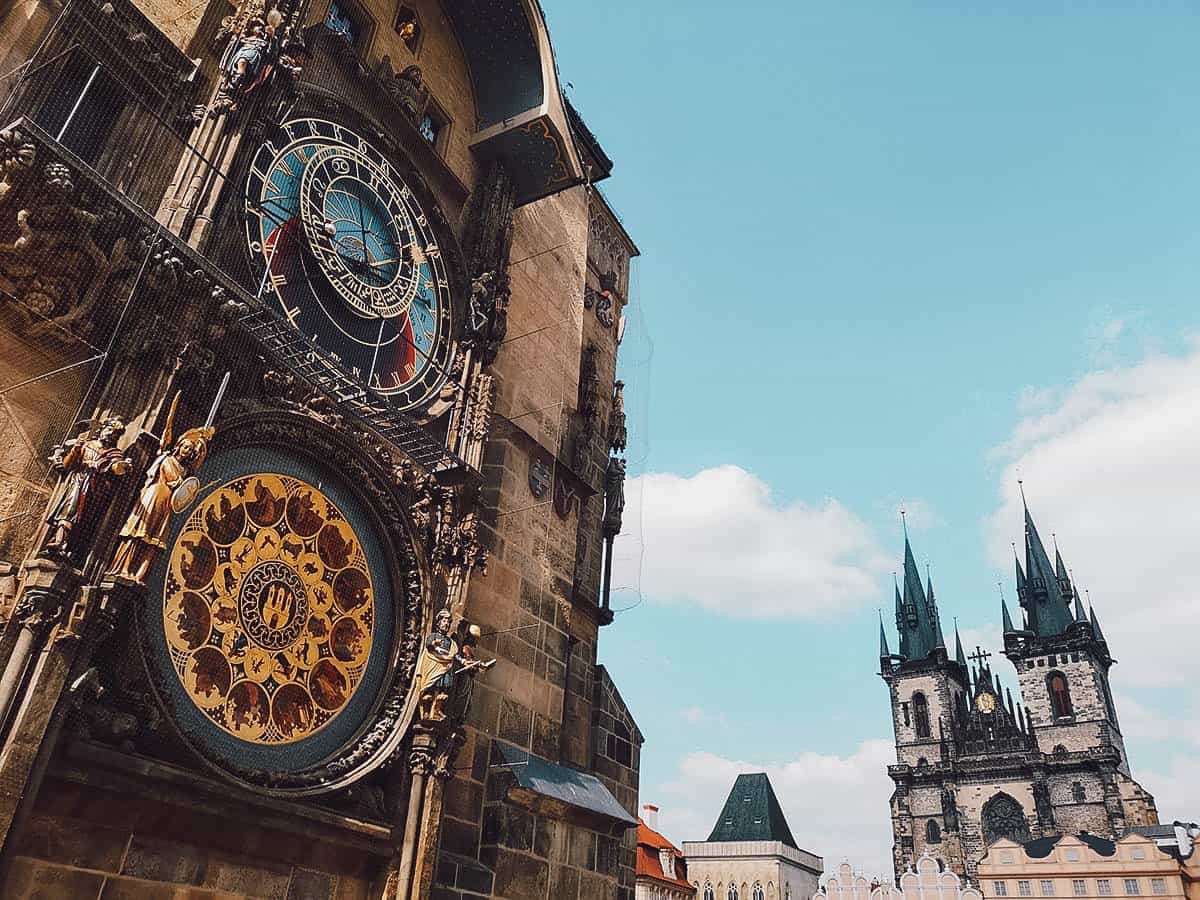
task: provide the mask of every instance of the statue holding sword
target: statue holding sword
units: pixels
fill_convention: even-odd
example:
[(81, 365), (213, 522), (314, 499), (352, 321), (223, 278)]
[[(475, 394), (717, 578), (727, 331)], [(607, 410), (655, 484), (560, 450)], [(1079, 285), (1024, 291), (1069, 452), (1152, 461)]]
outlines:
[(175, 394), (159, 444), (159, 453), (150, 466), (136, 504), (121, 530), (120, 539), (107, 574), (144, 586), (151, 569), (159, 554), (165, 550), (171, 515), (182, 511), (194, 502), (200, 491), (200, 484), (196, 475), (204, 462), (215, 430), (213, 423), (231, 376), (226, 373), (204, 426), (187, 430), (173, 444), (173, 427), (180, 396)]

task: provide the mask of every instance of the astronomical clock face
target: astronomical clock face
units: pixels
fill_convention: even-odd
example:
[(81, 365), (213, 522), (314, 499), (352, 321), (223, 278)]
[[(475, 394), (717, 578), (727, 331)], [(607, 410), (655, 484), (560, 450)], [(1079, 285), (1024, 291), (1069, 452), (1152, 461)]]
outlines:
[(160, 673), (185, 731), (212, 756), (265, 770), (302, 768), (334, 752), (359, 726), (378, 693), (394, 632), (387, 576), (381, 569), (378, 539), (348, 491), (339, 490), (294, 460), (280, 458), (281, 465), (260, 469), (236, 454), (208, 463), (223, 472), (174, 528), (166, 564), (153, 593), (153, 633)]
[(995, 711), (996, 703), (994, 695), (985, 691), (977, 696), (975, 702), (976, 707), (980, 713), (986, 714), (990, 714)]
[(447, 271), (426, 214), (414, 194), (380, 151), (349, 129), (321, 119), (300, 119), (285, 123), (278, 138), (260, 146), (252, 161), (246, 196), (247, 237), (253, 265), (265, 288), (289, 323), (340, 359), (345, 368), (404, 408), (418, 406), (434, 394), (443, 380), (450, 350), (451, 308)]

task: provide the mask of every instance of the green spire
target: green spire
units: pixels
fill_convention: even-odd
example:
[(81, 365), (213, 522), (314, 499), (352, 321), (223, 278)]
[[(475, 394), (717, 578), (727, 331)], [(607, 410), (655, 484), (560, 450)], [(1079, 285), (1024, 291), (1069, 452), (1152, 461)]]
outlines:
[(904, 629), (907, 633), (909, 650), (905, 655), (910, 659), (917, 660), (928, 658), (938, 646), (944, 646), (944, 640), (939, 640), (936, 608), (932, 604), (923, 587), (907, 534), (905, 538), (904, 580), (902, 603), (904, 615)]
[(880, 654), (881, 659), (890, 659), (891, 656), (881, 612), (879, 613)]
[(907, 625), (905, 619), (905, 614), (898, 584), (894, 582), (895, 598), (895, 619), (899, 637), (899, 654), (902, 658), (906, 659), (910, 658), (910, 651)]
[(1099, 641), (1106, 641), (1093, 606), (1090, 609), (1090, 616), (1094, 638)]
[(959, 665), (965, 670), (968, 668), (965, 654), (958, 628), (956, 623), (955, 626), (956, 648), (955, 658)]
[(1023, 602), (1028, 590), (1028, 583), (1019, 559), (1016, 555), (1015, 546), (1014, 547), (1014, 558), (1018, 598)]
[(1043, 543), (1026, 504), (1025, 516), (1026, 569), (1028, 574), (1027, 592), (1021, 603), (1026, 609), (1030, 629), (1040, 636), (1052, 636), (1064, 633), (1073, 621), (1068, 599), (1064, 595), (1056, 570), (1052, 567)]
[(940, 623), (940, 614), (937, 605), (932, 584), (930, 572), (927, 564), (927, 599), (937, 641), (936, 647), (942, 649), (946, 647), (943, 630)]
[(1005, 601), (1002, 596), (1002, 613), (1003, 633), (1008, 634), (1016, 632)]
[(1077, 589), (1073, 591), (1074, 597), (1074, 617), (1077, 624), (1089, 622)]

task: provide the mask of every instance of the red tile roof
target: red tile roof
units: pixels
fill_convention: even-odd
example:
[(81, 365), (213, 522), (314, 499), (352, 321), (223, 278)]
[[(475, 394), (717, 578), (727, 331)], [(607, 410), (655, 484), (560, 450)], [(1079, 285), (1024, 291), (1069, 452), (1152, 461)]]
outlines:
[[(636, 873), (638, 878), (647, 878), (662, 884), (690, 892), (695, 890), (687, 880), (686, 863), (679, 849), (659, 833), (648, 826), (638, 818)], [(663, 848), (674, 852), (675, 872), (673, 878), (666, 875), (661, 867), (660, 852)]]

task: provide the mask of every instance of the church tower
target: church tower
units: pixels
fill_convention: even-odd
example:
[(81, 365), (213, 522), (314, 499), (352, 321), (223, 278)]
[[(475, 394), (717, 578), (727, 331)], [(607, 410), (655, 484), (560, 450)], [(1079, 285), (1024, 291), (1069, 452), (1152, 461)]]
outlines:
[[(949, 739), (952, 734), (955, 712), (968, 694), (970, 685), (966, 662), (957, 632), (955, 659), (949, 658), (930, 575), (923, 586), (907, 534), (905, 534), (903, 594), (898, 583), (895, 587), (895, 611), (900, 653), (891, 654), (882, 620), (880, 624), (880, 674), (889, 686), (898, 766), (893, 768), (926, 773), (950, 764), (953, 751)], [(927, 841), (931, 820), (939, 839), (948, 831), (946, 818), (940, 815), (940, 788), (934, 784), (933, 798), (924, 796), (931, 792), (924, 789), (915, 799), (907, 784), (898, 783), (892, 799), (892, 814), (896, 841), (894, 847), (895, 865), (900, 872)], [(926, 818), (919, 815), (932, 803), (938, 806), (934, 816)]]
[(1025, 511), (1025, 561), (1015, 563), (1021, 615), (1017, 624), (1002, 600), (1004, 654), (1016, 669), (1019, 685), (1017, 701), (990, 664), (993, 654), (978, 648), (967, 658), (956, 628), (953, 660), (947, 651), (930, 580), (923, 587), (906, 533), (903, 590), (896, 586), (896, 619), (900, 652), (892, 654), (884, 624), (880, 622), (880, 673), (889, 688), (896, 745), (896, 763), (887, 770), (896, 787), (890, 800), (894, 834), (893, 854), (897, 879), (925, 852), (944, 860), (950, 871), (975, 881), (978, 863), (991, 843), (1001, 838), (1022, 842), (1053, 835), (1085, 831), (1117, 839), (1133, 826), (1157, 823), (1153, 798), (1132, 778), (1109, 686), (1109, 669), (1114, 664), (1094, 610), (1087, 612), (1057, 547), (1053, 565), (1027, 507)]
[(1049, 774), (1050, 795), (1068, 801), (1056, 815), (1056, 825), (1064, 831), (1120, 832), (1131, 825), (1146, 824), (1148, 812), (1154, 810), (1152, 801), (1132, 778), (1110, 686), (1110, 669), (1114, 662), (1094, 608), (1088, 613), (1056, 545), (1053, 566), (1027, 505), (1024, 510), (1025, 564), (1016, 559), (1017, 592), (1024, 620), (1019, 628), (1003, 607), (1004, 653), (1015, 667), (1039, 751), (1057, 761), (1084, 754), (1105, 762), (1105, 771), (1086, 778), (1073, 775), (1068, 779)]

